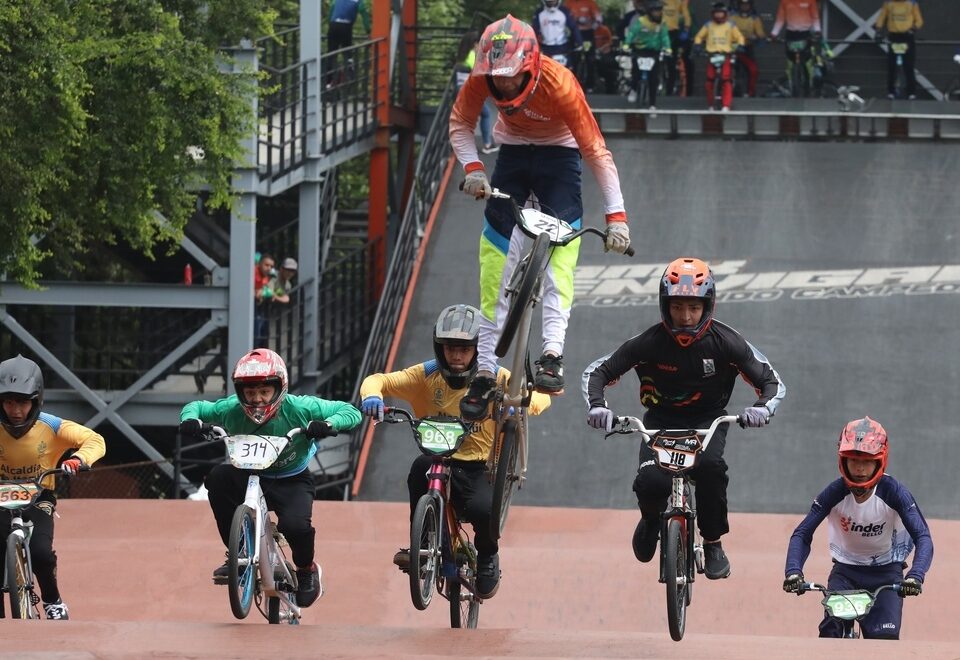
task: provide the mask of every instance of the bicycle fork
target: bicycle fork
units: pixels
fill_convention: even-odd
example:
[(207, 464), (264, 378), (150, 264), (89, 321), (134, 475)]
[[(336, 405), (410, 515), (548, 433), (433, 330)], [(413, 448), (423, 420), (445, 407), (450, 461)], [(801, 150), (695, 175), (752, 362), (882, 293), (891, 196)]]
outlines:
[(679, 586), (694, 582), (696, 572), (703, 572), (703, 547), (696, 525), (695, 501), (692, 488), (683, 478), (677, 476), (672, 479), (672, 490), (666, 509), (662, 515), (661, 528), (661, 545), (665, 542), (670, 522), (675, 519), (679, 520), (681, 527), (681, 543), (685, 556), (685, 576), (677, 576), (675, 567), (666, 565), (664, 551), (660, 552), (660, 575), (659, 582), (665, 583), (669, 580), (676, 580)]
[[(295, 582), (282, 556), (274, 535), (275, 529), (268, 519), (268, 509), (263, 492), (260, 486), (260, 477), (254, 474), (249, 476), (244, 505), (254, 510), (255, 530), (254, 537), (257, 541), (248, 560), (240, 559), (241, 567), (248, 563), (258, 567), (261, 592), (268, 597), (279, 597), (284, 599), (296, 617), (300, 618), (300, 610), (290, 594), (294, 589)], [(278, 584), (277, 577), (281, 577), (285, 585)]]

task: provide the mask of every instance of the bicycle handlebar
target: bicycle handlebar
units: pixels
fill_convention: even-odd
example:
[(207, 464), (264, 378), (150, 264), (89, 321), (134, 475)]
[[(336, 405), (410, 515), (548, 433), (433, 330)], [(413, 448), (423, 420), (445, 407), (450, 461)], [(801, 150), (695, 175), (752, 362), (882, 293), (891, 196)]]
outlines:
[[(200, 433), (210, 436), (213, 436), (213, 440), (219, 441), (230, 435), (226, 430), (219, 426), (205, 423), (201, 424)], [(301, 434), (309, 435), (308, 428), (297, 427), (290, 430), (284, 437), (291, 441), (296, 437)], [(320, 435), (312, 436), (312, 439), (319, 440), (325, 437), (336, 437), (339, 432), (331, 427), (329, 432)]]
[(895, 583), (882, 585), (874, 590), (863, 589), (847, 590), (832, 590), (821, 584), (813, 582), (802, 582), (796, 595), (801, 595), (808, 592), (817, 591), (822, 593), (827, 596), (848, 594), (853, 593), (867, 593), (871, 595), (871, 598), (875, 600), (879, 593), (885, 590), (893, 590), (899, 594), (902, 589), (901, 583)]
[[(594, 234), (606, 240), (607, 232), (601, 230), (594, 227), (583, 227), (560, 241), (556, 241), (561, 245), (567, 245), (575, 239), (587, 234)], [(521, 220), (520, 212), (521, 208), (512, 196), (497, 189), (493, 188), (489, 196), (493, 198), (507, 200), (511, 202), (516, 221), (520, 224)], [(631, 257), (635, 255), (634, 249), (628, 246), (624, 254)]]
[(649, 429), (645, 427), (641, 419), (631, 416), (621, 416), (615, 417), (614, 429), (604, 437), (620, 434), (640, 433), (643, 439), (644, 444), (650, 446), (654, 435), (667, 431), (691, 431), (703, 437), (701, 452), (706, 450), (717, 428), (724, 423), (736, 422), (742, 426), (743, 422), (740, 415), (726, 415), (715, 418), (709, 428), (703, 429)]

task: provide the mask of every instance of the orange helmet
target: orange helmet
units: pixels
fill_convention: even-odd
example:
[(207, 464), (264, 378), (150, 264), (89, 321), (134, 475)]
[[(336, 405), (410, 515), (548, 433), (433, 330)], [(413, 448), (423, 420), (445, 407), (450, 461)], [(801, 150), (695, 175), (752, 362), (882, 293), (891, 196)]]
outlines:
[[(269, 349), (260, 348), (252, 350), (240, 358), (234, 370), (232, 378), (240, 404), (248, 418), (257, 424), (264, 424), (272, 418), (280, 408), (288, 390), (288, 378), (286, 366), (281, 356)], [(275, 389), (273, 398), (264, 405), (257, 405), (245, 398), (243, 387), (252, 385), (272, 385)]]
[[(860, 493), (865, 492), (874, 486), (883, 476), (887, 464), (888, 450), (888, 437), (884, 428), (877, 422), (868, 417), (848, 422), (840, 434), (838, 445), (838, 459), (840, 473), (846, 485), (852, 490)], [(855, 481), (849, 471), (846, 464), (846, 458), (865, 459), (872, 459), (878, 464), (871, 477), (866, 481)]]
[(506, 114), (512, 114), (524, 106), (534, 91), (539, 81), (541, 70), (540, 46), (533, 28), (528, 24), (508, 14), (505, 18), (490, 24), (484, 31), (478, 43), (476, 57), (472, 75), (484, 75), (490, 77), (512, 77), (522, 73), (527, 73), (522, 91), (514, 99), (505, 99), (490, 85), (495, 103), (500, 111)]
[[(706, 262), (695, 258), (678, 258), (667, 266), (662, 276), (659, 289), (659, 300), (662, 322), (680, 346), (687, 347), (702, 336), (711, 324), (715, 307), (716, 287), (712, 272)], [(674, 328), (670, 314), (670, 298), (696, 298), (702, 300), (704, 307), (700, 322), (693, 328)]]

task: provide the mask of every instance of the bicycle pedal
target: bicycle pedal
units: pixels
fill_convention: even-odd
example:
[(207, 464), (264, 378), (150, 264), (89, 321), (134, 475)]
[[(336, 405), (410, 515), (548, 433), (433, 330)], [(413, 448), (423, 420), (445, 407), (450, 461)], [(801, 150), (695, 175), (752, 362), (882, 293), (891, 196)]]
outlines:
[(214, 577), (212, 580), (214, 585), (220, 585), (224, 586), (228, 585), (229, 581), (229, 577)]

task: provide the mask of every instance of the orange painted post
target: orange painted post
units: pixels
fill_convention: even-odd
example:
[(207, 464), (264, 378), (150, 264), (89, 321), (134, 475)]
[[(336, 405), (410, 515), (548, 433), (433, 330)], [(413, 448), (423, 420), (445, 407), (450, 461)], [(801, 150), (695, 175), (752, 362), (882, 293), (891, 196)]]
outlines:
[(370, 155), (369, 186), (368, 240), (371, 244), (371, 293), (376, 300), (382, 292), (386, 268), (386, 234), (388, 210), (389, 142), (391, 128), (389, 119), (390, 89), (390, 2), (373, 2), (372, 30), (371, 37), (375, 42), (374, 51), (376, 114), (378, 125), (374, 148)]

